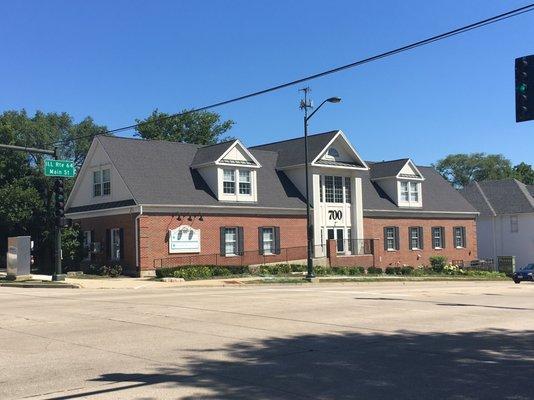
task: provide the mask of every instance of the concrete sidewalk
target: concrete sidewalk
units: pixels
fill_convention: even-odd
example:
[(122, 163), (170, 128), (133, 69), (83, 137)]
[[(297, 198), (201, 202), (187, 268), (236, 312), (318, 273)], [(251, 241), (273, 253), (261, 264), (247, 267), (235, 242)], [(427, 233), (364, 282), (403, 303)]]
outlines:
[(189, 281), (167, 282), (153, 280), (149, 278), (132, 278), (124, 277), (122, 278), (104, 278), (100, 279), (96, 278), (66, 278), (65, 282), (77, 285), (82, 288), (87, 289), (146, 289), (163, 288), (186, 287), (220, 287), (241, 285), (248, 281), (258, 280), (258, 277), (230, 278)]

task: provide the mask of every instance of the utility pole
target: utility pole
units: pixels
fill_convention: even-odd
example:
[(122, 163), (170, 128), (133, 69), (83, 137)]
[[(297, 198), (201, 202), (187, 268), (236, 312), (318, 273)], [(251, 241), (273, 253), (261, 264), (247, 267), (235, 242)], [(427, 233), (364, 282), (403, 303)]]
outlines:
[[(65, 280), (65, 275), (62, 274), (61, 245), (61, 228), (65, 218), (60, 218), (58, 215), (58, 209), (64, 207), (63, 198), (63, 192), (60, 198), (56, 189), (55, 206), (56, 210), (55, 227), (55, 264), (54, 273), (52, 276), (52, 280), (57, 281)], [(59, 150), (56, 145), (53, 150), (42, 149), (30, 147), (12, 145), (0, 144), (0, 148), (31, 153), (36, 153), (49, 155), (53, 156), (54, 160), (59, 160)], [(63, 188), (63, 180), (58, 178), (55, 183), (55, 189), (60, 187)], [(61, 207), (58, 207), (58, 200), (61, 200)]]

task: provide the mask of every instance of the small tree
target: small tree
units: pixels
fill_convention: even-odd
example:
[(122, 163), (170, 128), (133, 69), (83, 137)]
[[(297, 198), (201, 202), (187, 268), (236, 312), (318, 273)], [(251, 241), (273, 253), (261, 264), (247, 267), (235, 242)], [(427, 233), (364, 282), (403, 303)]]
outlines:
[(71, 227), (65, 228), (62, 231), (62, 250), (63, 260), (66, 270), (74, 270), (79, 269), (81, 261), (87, 256), (87, 252), (83, 245), (83, 234), (78, 224)]

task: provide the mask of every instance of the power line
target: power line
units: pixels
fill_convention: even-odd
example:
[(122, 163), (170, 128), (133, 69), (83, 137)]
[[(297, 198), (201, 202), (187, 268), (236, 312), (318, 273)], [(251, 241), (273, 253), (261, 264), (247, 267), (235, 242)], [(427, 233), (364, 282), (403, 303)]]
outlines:
[[(179, 116), (210, 109), (233, 103), (272, 92), (325, 76), (339, 72), (388, 57), (442, 40), (510, 18), (515, 17), (528, 12), (534, 11), (534, 3), (461, 27), (456, 29), (391, 50), (363, 59), (298, 79), (265, 89), (250, 93), (237, 97), (194, 109), (188, 110), (152, 120), (138, 123), (106, 131), (102, 134), (112, 134), (136, 128), (145, 125), (159, 122)], [(96, 135), (86, 135), (62, 140), (50, 144), (55, 144), (66, 143), (80, 139), (90, 137)]]

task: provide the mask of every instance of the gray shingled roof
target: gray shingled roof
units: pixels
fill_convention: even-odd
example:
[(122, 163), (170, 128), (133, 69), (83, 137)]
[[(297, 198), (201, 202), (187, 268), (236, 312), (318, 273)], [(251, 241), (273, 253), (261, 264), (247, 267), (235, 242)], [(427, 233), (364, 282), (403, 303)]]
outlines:
[[(283, 168), (292, 166), (303, 165), (305, 162), (304, 141), (304, 137), (297, 138), (250, 147), (250, 149), (273, 151), (278, 153), (278, 157), (277, 168)], [(317, 157), (320, 153), (334, 137), (339, 131), (337, 130), (328, 132), (310, 135), (308, 137), (308, 152), (310, 161)]]
[[(105, 150), (138, 204), (195, 205), (201, 206), (212, 205), (221, 205), (197, 171), (189, 167), (201, 145), (162, 141), (151, 141), (100, 136), (95, 140), (99, 140)], [(305, 209), (305, 202), (300, 193), (283, 172), (276, 170), (277, 154), (266, 151), (252, 150), (251, 152), (262, 166), (258, 171), (258, 202), (250, 205), (258, 207), (294, 208)], [(225, 201), (224, 205), (234, 205)]]
[(513, 214), (524, 213), (534, 213), (534, 198), (532, 194), (531, 188), (515, 179), (505, 179), (499, 180), (475, 182), (468, 185), (460, 191), (465, 198), (484, 216)]
[(214, 162), (222, 156), (237, 140), (232, 140), (212, 145), (202, 146), (197, 146), (198, 148), (194, 157), (192, 161), (192, 166), (196, 166), (212, 162)]
[(425, 211), (452, 213), (471, 213), (475, 214), (477, 212), (471, 204), (467, 201), (432, 167), (416, 166), (425, 178), (422, 190), (423, 207), (416, 210), (397, 207), (393, 200), (381, 189), (379, 183), (371, 181), (370, 176), (376, 164), (367, 161), (371, 171), (358, 171), (358, 176), (362, 177), (362, 191), (364, 214), (370, 214), (371, 211), (383, 210), (387, 212), (392, 211), (411, 213), (417, 213), (418, 210)]
[(377, 179), (389, 177), (395, 177), (409, 160), (407, 157), (402, 159), (388, 161), (376, 162), (372, 162), (371, 174), (370, 175), (371, 179)]

